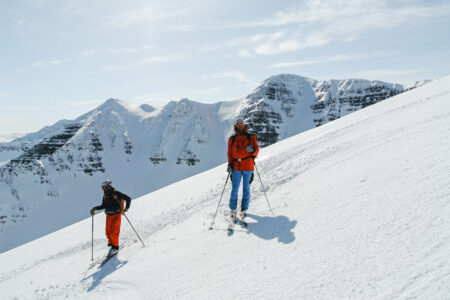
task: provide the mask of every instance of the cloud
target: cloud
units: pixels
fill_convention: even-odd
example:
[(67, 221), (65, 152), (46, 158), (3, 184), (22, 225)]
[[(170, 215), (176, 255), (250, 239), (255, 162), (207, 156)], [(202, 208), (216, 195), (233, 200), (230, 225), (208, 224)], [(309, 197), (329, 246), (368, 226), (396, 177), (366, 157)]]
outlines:
[(225, 88), (221, 87), (211, 87), (213, 88), (203, 89), (205, 90), (201, 90), (197, 93), (204, 95), (214, 95), (214, 96), (222, 94), (224, 92)]
[(85, 50), (81, 52), (81, 55), (84, 56), (94, 56), (96, 52), (95, 49), (88, 49), (90, 50)]
[(307, 48), (324, 46), (335, 40), (348, 41), (356, 41), (362, 35), (372, 30), (391, 28), (409, 23), (416, 22), (418, 18), (433, 18), (450, 16), (450, 3), (412, 5), (405, 2), (382, 0), (378, 1), (360, 0), (348, 0), (344, 1), (336, 0), (309, 0), (300, 5), (276, 12), (269, 18), (225, 25), (229, 28), (239, 29), (244, 28), (263, 28), (284, 27), (284, 29), (271, 34), (258, 34), (246, 39), (242, 39), (236, 54), (242, 57), (251, 57), (255, 55), (273, 55), (301, 50)]
[(406, 75), (417, 74), (426, 71), (425, 69), (406, 69), (408, 70), (400, 69), (402, 70), (394, 69), (372, 69), (370, 70), (365, 70), (352, 73), (353, 78), (354, 76), (358, 77), (371, 78), (378, 77)]
[(131, 62), (130, 63), (122, 64), (108, 66), (104, 69), (107, 71), (118, 72), (123, 72), (138, 68), (145, 64), (160, 64), (176, 62), (184, 61), (188, 58), (187, 57), (182, 55), (172, 54), (174, 55), (158, 56), (154, 56), (143, 60)]
[(246, 49), (240, 49), (238, 52), (238, 56), (243, 57), (249, 57), (253, 56), (252, 52), (250, 50)]
[[(158, 22), (170, 20), (175, 20), (183, 16), (190, 16), (194, 8), (190, 9), (183, 3), (171, 3), (170, 1), (165, 3), (152, 3), (146, 6), (140, 8), (129, 10), (125, 10), (119, 13), (104, 17), (104, 23), (108, 26), (115, 28), (120, 28), (151, 23), (152, 24)], [(180, 28), (187, 29), (190, 27), (185, 25)], [(173, 26), (177, 26), (174, 23)]]
[(424, 69), (372, 69), (368, 70), (363, 70), (340, 75), (346, 78), (362, 78), (372, 80), (378, 80), (395, 83), (408, 84), (419, 80), (423, 80), (424, 78), (423, 74), (427, 73), (428, 70)]
[(145, 63), (149, 64), (160, 63), (164, 63), (177, 62), (186, 60), (186, 57), (181, 55), (167, 55), (165, 56), (155, 56), (144, 60)]
[(88, 107), (97, 106), (101, 104), (105, 100), (88, 100), (86, 101), (72, 101), (67, 103), (68, 106), (75, 107)]
[(264, 35), (257, 35), (258, 39), (254, 39), (260, 41), (246, 48), (241, 48), (238, 52), (238, 56), (245, 57), (250, 57), (256, 55), (274, 55), (289, 52), (297, 51), (305, 48), (322, 46), (330, 42), (333, 39), (322, 33), (316, 32), (312, 32), (306, 35), (302, 35), (297, 32), (291, 33), (287, 33), (287, 31), (279, 32), (274, 34)]
[(326, 57), (318, 59), (312, 60), (295, 61), (279, 63), (268, 66), (270, 68), (284, 68), (298, 66), (303, 65), (316, 64), (333, 62), (342, 61), (356, 60), (366, 58), (365, 56), (360, 56), (338, 55), (334, 55), (332, 56)]
[(225, 25), (231, 28), (273, 27), (296, 24), (306, 27), (310, 27), (324, 25), (331, 27), (345, 23), (350, 25), (356, 30), (360, 29), (361, 25), (375, 28), (398, 25), (409, 21), (414, 22), (416, 17), (432, 18), (439, 17), (444, 17), (450, 15), (450, 3), (442, 3), (434, 4), (430, 3), (418, 5), (407, 1), (395, 1), (381, 0), (377, 1), (367, 0), (308, 0), (299, 5), (275, 12), (273, 16), (261, 20), (241, 22)]
[(106, 71), (117, 72), (122, 72), (129, 71), (141, 65), (139, 62), (134, 62), (132, 63), (124, 64), (120, 64), (107, 66), (103, 69)]
[[(140, 95), (131, 97), (127, 100), (135, 104), (143, 104), (143, 103), (161, 107), (165, 105), (172, 100), (171, 96), (170, 96), (165, 93), (151, 93), (153, 94), (144, 95)], [(181, 97), (177, 99), (181, 99), (183, 97)]]
[(152, 46), (148, 45), (143, 45), (139, 47), (115, 48), (111, 47), (106, 47), (106, 51), (107, 51), (114, 54), (130, 54), (143, 53), (152, 48), (154, 48)]
[(45, 61), (43, 60), (39, 60), (33, 63), (32, 66), (35, 68), (45, 68), (60, 65), (64, 64), (68, 61), (60, 59), (54, 59), (52, 60)]
[(8, 111), (36, 111), (44, 109), (43, 107), (37, 106), (33, 106), (15, 105), (8, 105), (6, 106), (0, 106), (0, 110), (3, 112)]
[(246, 83), (253, 83), (253, 81), (248, 76), (243, 73), (239, 71), (230, 71), (226, 72), (223, 72), (217, 73), (210, 75), (203, 76), (204, 79), (232, 79), (239, 82)]

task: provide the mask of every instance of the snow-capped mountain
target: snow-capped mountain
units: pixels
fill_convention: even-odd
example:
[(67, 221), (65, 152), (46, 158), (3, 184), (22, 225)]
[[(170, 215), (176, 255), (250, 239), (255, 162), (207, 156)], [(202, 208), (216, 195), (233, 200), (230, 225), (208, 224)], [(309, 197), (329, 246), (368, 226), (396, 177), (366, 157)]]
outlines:
[(145, 105), (134, 107), (116, 99), (110, 99), (97, 108), (74, 120), (65, 120), (9, 143), (0, 143), (0, 224), (1, 252), (78, 221), (85, 217), (91, 207), (101, 202), (100, 182), (110, 178), (122, 191), (134, 198), (211, 168), (226, 161), (226, 143), (231, 133), (234, 119), (238, 116), (244, 117), (249, 124), (251, 131), (256, 132), (260, 145), (264, 147), (291, 136), (326, 123), (403, 91), (403, 86), (383, 82), (362, 80), (334, 80), (321, 82), (295, 75), (277, 75), (266, 80), (244, 99), (212, 104), (203, 104), (186, 99), (171, 102), (161, 108)]
[[(450, 291), (450, 265), (448, 261), (450, 250), (450, 176), (450, 75), (422, 87), (409, 91), (325, 125), (286, 139), (261, 150), (256, 162), (265, 190), (256, 175), (252, 186), (248, 229), (239, 228), (229, 237), (226, 230), (230, 184), (226, 188), (213, 229), (209, 230), (226, 179), (225, 164), (158, 190), (133, 201), (127, 215), (147, 247), (142, 247), (130, 225), (123, 218), (120, 242), (123, 248), (118, 255), (101, 268), (87, 269), (91, 259), (91, 228), (94, 223), (94, 258), (100, 258), (107, 250), (104, 228), (105, 216), (101, 213), (75, 224), (0, 255), (0, 284), (1, 298), (10, 299), (298, 299), (447, 299)], [(264, 193), (265, 191), (276, 216), (270, 214)]]
[(257, 133), (258, 139), (262, 146), (270, 145), (285, 138), (337, 119), (350, 113), (403, 92), (403, 85), (391, 84), (379, 81), (371, 81), (354, 79), (344, 80), (318, 81), (295, 75), (278, 75), (265, 80), (255, 91), (247, 96), (243, 102), (240, 114), (247, 120), (251, 129)]

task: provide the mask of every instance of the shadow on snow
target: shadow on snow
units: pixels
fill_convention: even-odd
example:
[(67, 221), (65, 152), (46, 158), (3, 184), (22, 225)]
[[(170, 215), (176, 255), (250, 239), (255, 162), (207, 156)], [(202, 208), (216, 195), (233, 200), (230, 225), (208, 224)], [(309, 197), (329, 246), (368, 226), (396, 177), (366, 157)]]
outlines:
[(82, 280), (83, 281), (87, 280), (87, 279), (91, 278), (93, 279), (92, 284), (88, 289), (87, 291), (90, 292), (94, 290), (97, 286), (101, 284), (103, 279), (117, 270), (121, 268), (126, 264), (127, 264), (127, 261), (121, 261), (118, 259), (118, 255), (117, 255), (112, 258), (104, 265), (102, 267), (98, 267), (98, 271), (87, 277)]
[(275, 217), (267, 216), (260, 216), (252, 214), (247, 215), (248, 221), (250, 218), (258, 222), (248, 222), (247, 233), (253, 234), (263, 239), (268, 240), (278, 238), (278, 242), (286, 244), (292, 243), (295, 239), (294, 231), (293, 233), (292, 230), (297, 224), (297, 220), (290, 220), (285, 216), (279, 216)]

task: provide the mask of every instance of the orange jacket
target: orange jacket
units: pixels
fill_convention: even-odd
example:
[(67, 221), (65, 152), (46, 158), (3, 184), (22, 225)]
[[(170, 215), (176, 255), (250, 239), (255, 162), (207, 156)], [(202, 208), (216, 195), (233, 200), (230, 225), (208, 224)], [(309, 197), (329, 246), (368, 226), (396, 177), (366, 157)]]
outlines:
[[(236, 134), (229, 138), (228, 145), (228, 163), (232, 163), (233, 170), (244, 171), (254, 171), (254, 162), (252, 158), (256, 157), (259, 151), (258, 143), (255, 136), (247, 133), (248, 127), (246, 124), (243, 132), (239, 132), (235, 125), (234, 129)], [(250, 153), (246, 151), (246, 147), (250, 144), (254, 148), (254, 152)]]

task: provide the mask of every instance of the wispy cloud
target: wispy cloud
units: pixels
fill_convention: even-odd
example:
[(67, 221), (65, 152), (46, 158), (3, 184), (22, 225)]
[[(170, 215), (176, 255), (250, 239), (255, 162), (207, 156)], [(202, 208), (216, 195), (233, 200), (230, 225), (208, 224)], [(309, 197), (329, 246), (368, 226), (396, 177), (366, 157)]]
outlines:
[(238, 52), (238, 56), (243, 57), (249, 57), (253, 56), (253, 53), (248, 49), (240, 49)]
[(41, 110), (44, 108), (39, 106), (34, 106), (16, 105), (9, 105), (5, 106), (0, 106), (0, 110), (4, 112), (7, 111), (36, 111)]
[(67, 103), (68, 106), (75, 107), (88, 107), (97, 106), (101, 104), (105, 100), (87, 100), (85, 101), (71, 101)]
[(328, 43), (332, 40), (328, 35), (320, 32), (315, 32), (303, 35), (298, 32), (289, 32), (286, 30), (272, 34), (259, 35), (246, 39), (247, 48), (238, 49), (237, 55), (243, 57), (249, 57), (257, 55), (273, 55), (288, 52), (298, 51), (299, 50), (310, 47), (316, 47), (324, 45)]
[(368, 70), (363, 70), (349, 73), (345, 74), (341, 74), (341, 77), (350, 78), (362, 78), (372, 80), (379, 80), (391, 82), (395, 83), (408, 84), (414, 82), (418, 80), (422, 80), (427, 77), (422, 76), (429, 70), (423, 69), (372, 69)]
[(239, 71), (229, 71), (227, 72), (223, 72), (217, 73), (210, 75), (206, 75), (202, 77), (205, 79), (231, 79), (239, 82), (246, 83), (253, 83), (253, 80), (249, 79), (249, 76)]
[(110, 53), (117, 54), (129, 54), (144, 53), (150, 49), (154, 48), (153, 47), (149, 45), (143, 45), (139, 47), (130, 47), (122, 48), (106, 47), (106, 51)]
[(96, 54), (96, 50), (94, 49), (87, 49), (89, 50), (85, 50), (80, 53), (83, 56), (94, 56)]
[(133, 103), (136, 104), (148, 104), (160, 107), (165, 105), (169, 102), (171, 101), (171, 97), (169, 95), (162, 93), (151, 93), (153, 94), (134, 96), (129, 98), (128, 100)]
[(365, 70), (352, 73), (353, 77), (356, 75), (360, 77), (364, 77), (371, 78), (376, 77), (382, 75), (393, 76), (402, 75), (406, 75), (417, 74), (426, 71), (425, 69), (406, 69), (408, 70), (401, 69), (403, 70), (395, 69), (373, 69), (371, 70)]
[(225, 88), (223, 87), (211, 87), (213, 88), (203, 89), (205, 90), (201, 90), (197, 93), (204, 95), (211, 95), (215, 96), (219, 95), (224, 92)]
[(107, 66), (103, 69), (106, 71), (115, 72), (124, 72), (129, 71), (141, 65), (139, 62), (132, 62), (134, 63), (118, 64)]
[(260, 34), (246, 40), (241, 43), (236, 55), (243, 57), (250, 57), (256, 55), (272, 55), (300, 50), (306, 48), (324, 46), (335, 40), (350, 41), (355, 41), (363, 34), (371, 30), (395, 27), (416, 21), (420, 18), (432, 18), (450, 16), (450, 3), (394, 6), (400, 2), (382, 0), (378, 1), (360, 0), (348, 0), (344, 1), (336, 0), (309, 0), (294, 8), (278, 11), (270, 18), (248, 22), (229, 24), (229, 28), (239, 28), (284, 27), (285, 29), (274, 34)]
[(164, 4), (161, 3), (157, 5), (153, 3), (138, 9), (127, 10), (120, 13), (107, 16), (103, 18), (106, 25), (113, 27), (119, 28), (137, 25), (142, 24), (154, 23), (179, 17), (190, 14), (191, 10), (187, 8), (181, 4), (177, 5), (168, 2)]
[(188, 58), (187, 56), (175, 54), (169, 54), (171, 55), (159, 56), (154, 56), (143, 60), (135, 61), (128, 63), (124, 64), (120, 64), (108, 66), (104, 69), (107, 71), (120, 72), (128, 71), (137, 68), (142, 67), (142, 65), (147, 64), (160, 64), (178, 62), (187, 60)]
[(63, 64), (67, 63), (67, 60), (59, 59), (51, 59), (53, 60), (48, 60), (46, 61), (42, 60), (38, 60), (31, 65), (35, 68), (46, 68), (59, 65), (63, 65)]
[(334, 55), (332, 56), (326, 57), (312, 60), (308, 60), (296, 61), (279, 63), (268, 66), (270, 68), (284, 68), (298, 66), (303, 65), (316, 64), (333, 62), (344, 61), (363, 59), (367, 57), (365, 56), (361, 56), (339, 55)]
[(145, 59), (144, 62), (149, 64), (160, 63), (164, 63), (177, 62), (186, 60), (186, 57), (182, 55), (166, 55), (164, 56), (155, 56)]
[(225, 26), (236, 28), (273, 27), (296, 24), (306, 27), (311, 26), (326, 25), (330, 27), (337, 25), (347, 24), (356, 30), (366, 26), (375, 28), (398, 25), (409, 21), (414, 22), (416, 17), (432, 18), (450, 15), (450, 3), (438, 3), (412, 4), (405, 1), (395, 1), (381, 0), (377, 1), (365, 0), (308, 0), (300, 4), (287, 9), (278, 11), (271, 17), (260, 20), (233, 23)]

